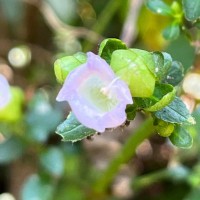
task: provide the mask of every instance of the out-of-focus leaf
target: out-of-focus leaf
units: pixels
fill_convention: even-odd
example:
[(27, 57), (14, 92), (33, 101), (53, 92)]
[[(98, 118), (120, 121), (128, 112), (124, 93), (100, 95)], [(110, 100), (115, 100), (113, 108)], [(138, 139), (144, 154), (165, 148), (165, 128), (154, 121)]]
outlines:
[(161, 0), (148, 0), (147, 3), (147, 7), (152, 11), (161, 15), (168, 16), (172, 16), (173, 14), (173, 10), (169, 7), (171, 6), (169, 6)]
[(163, 108), (166, 106), (174, 99), (176, 90), (170, 85), (166, 84), (157, 84), (156, 83), (154, 92), (152, 96), (148, 98), (134, 98), (135, 102), (136, 102), (137, 106), (148, 111), (153, 112), (154, 112)]
[(6, 164), (12, 161), (17, 159), (18, 158), (23, 154), (24, 146), (20, 140), (16, 138), (12, 137), (13, 138), (8, 138), (10, 139), (3, 141), (5, 142), (0, 143), (0, 163)]
[(89, 136), (94, 135), (96, 131), (92, 129), (86, 127), (81, 124), (76, 118), (73, 113), (70, 113), (65, 121), (58, 126), (56, 132), (58, 134), (63, 138), (62, 141), (70, 141), (75, 142), (83, 139)]
[(115, 50), (122, 49), (127, 49), (126, 45), (121, 40), (113, 38), (109, 38), (104, 40), (103, 40), (100, 45), (99, 50), (99, 55), (104, 59), (110, 64), (110, 62), (112, 54)]
[(194, 21), (200, 18), (200, 1), (198, 0), (182, 0), (183, 4), (183, 8), (185, 13), (185, 16), (188, 21)]
[(62, 118), (62, 114), (60, 110), (52, 107), (44, 93), (38, 92), (34, 97), (30, 103), (29, 106), (28, 112), (26, 116), (26, 120), (29, 128), (29, 137), (37, 141), (44, 142), (48, 137), (52, 130), (53, 132)]
[(75, 19), (76, 15), (76, 5), (77, 7), (76, 1), (72, 0), (58, 0), (60, 1), (54, 0), (45, 0), (52, 8), (55, 12), (58, 17), (64, 22), (69, 23), (74, 19)]
[(154, 90), (155, 84), (155, 74), (153, 73), (155, 70), (155, 65), (153, 59), (152, 54), (146, 51), (135, 49), (130, 49), (128, 50), (117, 50), (113, 52), (111, 60), (111, 64), (110, 64), (112, 68), (117, 75), (118, 76), (127, 83), (130, 89), (131, 93), (133, 97), (148, 97), (152, 95)]
[(168, 83), (174, 86), (178, 85), (183, 79), (184, 77), (184, 70), (183, 65), (179, 62), (177, 61), (173, 61), (171, 67), (168, 72), (166, 77), (163, 81), (163, 82)]
[(175, 166), (168, 168), (170, 169), (167, 169), (170, 180), (171, 178), (174, 181), (178, 181), (176, 182), (180, 181), (183, 182), (181, 181), (186, 181), (189, 176), (191, 172), (190, 169), (185, 166), (181, 165), (177, 165), (179, 166)]
[(24, 101), (24, 96), (23, 92), (20, 88), (16, 87), (11, 87), (11, 96), (12, 94), (11, 100), (7, 105), (7, 106), (0, 110), (0, 121), (11, 122), (15, 122), (22, 118), (22, 105)]
[[(138, 20), (139, 37), (140, 39), (149, 50), (156, 51), (160, 51), (164, 49), (168, 42), (168, 41), (163, 38), (162, 32), (165, 27), (169, 25), (170, 21), (171, 20), (167, 17), (160, 15), (158, 18), (158, 15), (156, 15), (149, 10), (144, 7), (141, 10)], [(163, 21), (162, 22), (162, 23), (159, 22)], [(147, 22), (149, 23), (144, 23)], [(148, 37), (151, 36), (150, 38)]]
[(198, 133), (200, 129), (200, 107), (197, 107), (195, 111), (194, 110), (193, 115), (196, 121), (196, 124), (194, 124), (194, 127)]
[(189, 133), (183, 128), (179, 126), (176, 126), (174, 131), (169, 138), (172, 143), (173, 144), (178, 147), (181, 148), (186, 149), (191, 148), (193, 143), (193, 139)]
[(182, 200), (199, 200), (200, 194), (200, 188), (196, 187), (191, 190), (191, 192)]
[(56, 60), (54, 64), (54, 69), (56, 77), (58, 81), (58, 82), (63, 83), (68, 75), (72, 70), (76, 68), (80, 65), (86, 62), (87, 59), (85, 54), (80, 52), (79, 52), (71, 56), (67, 56)]
[(55, 196), (56, 196), (56, 200), (62, 200), (66, 199), (67, 196), (67, 199), (72, 200), (80, 200), (87, 199), (86, 197), (85, 199), (84, 191), (79, 189), (81, 188), (74, 184), (62, 184), (57, 190)]
[(40, 155), (40, 161), (41, 165), (46, 171), (52, 175), (59, 176), (61, 176), (64, 170), (64, 156), (61, 150), (55, 147), (50, 147), (44, 152)]
[(195, 25), (199, 30), (200, 28), (200, 21), (197, 21), (195, 24)]
[(167, 122), (181, 124), (185, 123), (186, 124), (195, 124), (193, 116), (192, 118), (186, 106), (180, 98), (176, 97), (175, 98), (169, 105), (165, 107), (161, 110), (155, 112), (155, 115), (157, 118)]
[(24, 200), (51, 200), (53, 199), (53, 195), (54, 189), (52, 184), (48, 183), (44, 180), (42, 180), (39, 176), (35, 174), (35, 175), (30, 176), (25, 182), (21, 192), (21, 199)]
[(22, 19), (24, 12), (23, 2), (19, 0), (1, 0), (0, 3), (0, 7), (3, 9), (1, 9), (4, 15), (8, 21), (9, 22), (16, 25), (16, 23), (20, 22), (21, 18)]
[(165, 51), (170, 54), (173, 58), (173, 60), (175, 60), (180, 61), (183, 65), (185, 70), (183, 71), (187, 72), (188, 70), (193, 64), (195, 57), (195, 50), (193, 46), (189, 43), (187, 38), (183, 35), (181, 35), (178, 39), (170, 43), (166, 50)]
[(180, 28), (179, 24), (171, 24), (171, 25), (164, 29), (163, 34), (164, 38), (168, 40), (174, 40), (178, 38), (180, 34)]

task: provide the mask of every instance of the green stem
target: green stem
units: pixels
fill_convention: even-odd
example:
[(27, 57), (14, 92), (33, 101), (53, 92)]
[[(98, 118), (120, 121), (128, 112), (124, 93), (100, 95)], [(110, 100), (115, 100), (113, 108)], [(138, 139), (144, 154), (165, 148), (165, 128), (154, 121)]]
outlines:
[[(110, 0), (106, 6), (101, 13), (97, 21), (92, 28), (93, 31), (99, 34), (102, 34), (112, 18), (118, 9), (119, 9), (122, 2), (124, 3), (124, 0)], [(85, 52), (92, 49), (93, 44), (88, 41), (83, 44), (84, 50)]]
[(137, 130), (135, 130), (133, 134), (129, 137), (127, 141), (124, 145), (121, 150), (117, 155), (110, 163), (108, 167), (102, 175), (97, 181), (94, 186), (94, 192), (99, 194), (103, 194), (111, 183), (118, 171), (121, 165), (128, 162), (135, 153), (137, 148), (139, 144), (147, 138), (149, 138), (151, 134), (152, 134), (154, 129), (153, 126), (153, 122), (152, 118), (148, 118), (141, 124)]

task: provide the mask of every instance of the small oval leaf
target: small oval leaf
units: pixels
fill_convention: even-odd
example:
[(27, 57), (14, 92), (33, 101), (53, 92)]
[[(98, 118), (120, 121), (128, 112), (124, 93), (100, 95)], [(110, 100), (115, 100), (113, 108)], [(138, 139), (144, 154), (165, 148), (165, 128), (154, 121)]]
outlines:
[(95, 134), (96, 132), (95, 130), (88, 128), (83, 125), (76, 119), (75, 115), (71, 112), (68, 116), (66, 120), (57, 127), (56, 133), (60, 135), (63, 138), (62, 141), (68, 141), (75, 142), (83, 139), (89, 136), (91, 136)]
[(179, 62), (177, 61), (173, 61), (171, 67), (168, 72), (166, 77), (163, 81), (163, 82), (168, 83), (174, 86), (178, 85), (183, 79), (184, 77), (184, 69), (183, 65)]
[(64, 156), (62, 151), (58, 148), (54, 147), (51, 147), (46, 150), (48, 151), (43, 152), (40, 156), (40, 161), (41, 165), (50, 175), (61, 176), (63, 174), (64, 170)]
[(116, 50), (123, 49), (127, 49), (127, 48), (126, 44), (121, 41), (121, 40), (114, 38), (110, 38), (103, 40), (100, 45), (99, 50), (99, 54), (98, 52), (99, 56), (100, 56), (104, 59), (110, 64), (111, 57), (113, 52)]
[(173, 10), (166, 4), (161, 0), (148, 0), (147, 2), (147, 6), (151, 11), (161, 15), (168, 16), (173, 16)]
[(183, 7), (186, 19), (189, 21), (194, 21), (200, 18), (200, 1), (198, 0), (183, 0)]
[(193, 124), (195, 123), (194, 120), (190, 114), (186, 106), (180, 98), (176, 97), (175, 98), (168, 106), (167, 106), (163, 108), (163, 109), (156, 112), (155, 111), (155, 115), (157, 118), (167, 122), (181, 124)]
[(47, 182), (47, 181), (42, 179), (39, 175), (35, 174), (33, 175), (31, 175), (25, 182), (21, 192), (21, 200), (52, 200), (53, 198), (54, 187), (52, 183)]
[(180, 34), (180, 28), (179, 24), (174, 23), (176, 24), (171, 24), (171, 25), (164, 29), (163, 34), (164, 38), (167, 40), (174, 40), (178, 38)]
[(183, 128), (179, 126), (176, 126), (175, 130), (174, 131), (169, 138), (172, 143), (173, 144), (178, 147), (181, 148), (186, 149), (191, 148), (193, 143), (193, 139), (189, 133)]

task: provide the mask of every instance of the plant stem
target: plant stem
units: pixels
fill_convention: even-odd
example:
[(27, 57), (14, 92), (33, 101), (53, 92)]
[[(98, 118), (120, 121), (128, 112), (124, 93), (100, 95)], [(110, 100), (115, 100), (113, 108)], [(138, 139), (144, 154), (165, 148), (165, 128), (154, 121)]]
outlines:
[(152, 118), (148, 118), (141, 124), (137, 130), (135, 130), (133, 134), (131, 134), (127, 141), (124, 145), (121, 150), (116, 156), (110, 163), (108, 167), (103, 173), (102, 175), (97, 181), (94, 185), (94, 192), (99, 194), (103, 194), (111, 183), (114, 178), (116, 175), (121, 165), (129, 161), (136, 151), (136, 149), (143, 140), (150, 137), (150, 136), (153, 132), (154, 128), (153, 127), (153, 122)]
[(149, 186), (156, 182), (158, 182), (169, 177), (170, 175), (169, 171), (167, 169), (163, 169), (163, 170), (158, 171), (145, 175), (135, 178), (134, 179), (132, 183), (132, 187), (133, 187), (135, 191), (137, 191), (144, 188)]

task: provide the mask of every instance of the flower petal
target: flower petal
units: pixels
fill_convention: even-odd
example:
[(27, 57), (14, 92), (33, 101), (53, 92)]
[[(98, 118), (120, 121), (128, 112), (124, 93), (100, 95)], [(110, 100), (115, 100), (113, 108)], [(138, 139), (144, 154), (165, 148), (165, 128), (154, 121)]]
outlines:
[(65, 81), (63, 86), (60, 91), (57, 97), (57, 101), (68, 101), (73, 113), (82, 124), (99, 132), (104, 132), (106, 128), (113, 128), (118, 126), (122, 124), (126, 119), (126, 115), (125, 111), (127, 103), (128, 105), (133, 103), (129, 88), (125, 82), (116, 77), (114, 73), (108, 64), (102, 58), (90, 52), (87, 54), (88, 58), (86, 63), (73, 70), (68, 76)]
[(6, 79), (3, 75), (0, 74), (0, 109), (1, 109), (6, 106), (9, 102), (11, 98), (10, 88), (8, 83)]

